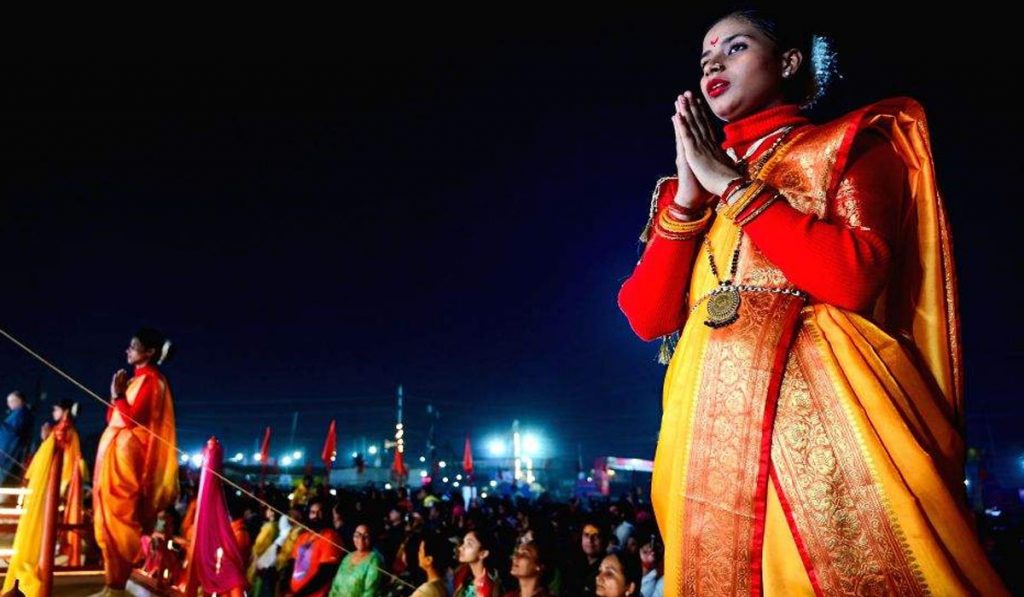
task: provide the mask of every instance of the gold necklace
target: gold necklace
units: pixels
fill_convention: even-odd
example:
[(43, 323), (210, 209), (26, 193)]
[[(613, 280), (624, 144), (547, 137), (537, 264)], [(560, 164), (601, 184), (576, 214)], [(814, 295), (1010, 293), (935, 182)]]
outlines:
[[(719, 285), (707, 298), (705, 325), (715, 329), (725, 327), (738, 320), (741, 301), (740, 289), (734, 282), (737, 272), (743, 237), (742, 229), (740, 229), (730, 263), (729, 278), (725, 280), (722, 279), (716, 264), (712, 248), (707, 236), (703, 237), (703, 244), (709, 260), (710, 269)], [(787, 137), (794, 127), (790, 126), (785, 128), (778, 138), (762, 155), (752, 167), (748, 169), (750, 179), (756, 179), (765, 165)], [(746, 156), (739, 163), (744, 168)]]
[(732, 256), (728, 279), (722, 280), (717, 267), (710, 242), (704, 235), (703, 243), (709, 262), (710, 268), (719, 285), (714, 294), (708, 297), (707, 306), (707, 317), (704, 322), (707, 326), (715, 329), (727, 326), (738, 319), (741, 299), (739, 290), (733, 282), (737, 273), (740, 250), (743, 235), (741, 230), (738, 236), (736, 246)]

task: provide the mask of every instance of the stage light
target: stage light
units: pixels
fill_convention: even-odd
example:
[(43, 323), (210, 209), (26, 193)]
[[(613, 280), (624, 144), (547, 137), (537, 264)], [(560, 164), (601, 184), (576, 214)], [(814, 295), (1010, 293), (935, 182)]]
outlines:
[(487, 441), (487, 447), (489, 455), (493, 457), (501, 457), (506, 453), (507, 447), (504, 441), (498, 438), (493, 438)]

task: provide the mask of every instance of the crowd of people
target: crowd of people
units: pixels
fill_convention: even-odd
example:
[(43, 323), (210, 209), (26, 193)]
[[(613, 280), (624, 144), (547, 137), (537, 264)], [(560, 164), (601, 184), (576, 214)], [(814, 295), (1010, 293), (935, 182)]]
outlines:
[[(660, 597), (663, 593), (663, 549), (650, 506), (637, 490), (616, 499), (553, 501), (546, 494), (535, 500), (494, 496), (465, 503), (459, 495), (437, 495), (427, 488), (380, 490), (371, 486), (361, 490), (332, 488), (308, 476), (287, 491), (269, 483), (251, 487), (252, 493), (228, 491), (227, 500), (237, 544), (247, 564), (248, 595), (263, 596), (287, 595), (461, 597), (635, 596)], [(182, 578), (182, 559), (193, 530), (195, 484), (186, 482), (178, 503), (161, 514), (155, 533), (143, 539), (145, 562), (139, 572), (154, 578)]]

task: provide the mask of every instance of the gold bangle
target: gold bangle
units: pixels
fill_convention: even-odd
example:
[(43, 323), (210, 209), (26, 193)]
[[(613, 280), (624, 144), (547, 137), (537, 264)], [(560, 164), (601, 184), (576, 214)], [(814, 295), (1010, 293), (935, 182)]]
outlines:
[(706, 208), (702, 210), (702, 215), (697, 220), (685, 221), (677, 219), (666, 208), (661, 211), (658, 220), (658, 226), (670, 232), (688, 232), (702, 227), (710, 217), (710, 209)]
[(704, 213), (699, 219), (687, 222), (678, 221), (672, 218), (671, 214), (667, 213), (667, 209), (662, 211), (654, 228), (656, 234), (672, 240), (688, 240), (703, 232), (710, 220), (712, 211), (710, 207), (704, 209)]
[(743, 227), (750, 223), (759, 216), (778, 200), (782, 198), (783, 196), (781, 192), (776, 192), (761, 205), (757, 207), (749, 214), (740, 220), (736, 220), (735, 222), (738, 226)]

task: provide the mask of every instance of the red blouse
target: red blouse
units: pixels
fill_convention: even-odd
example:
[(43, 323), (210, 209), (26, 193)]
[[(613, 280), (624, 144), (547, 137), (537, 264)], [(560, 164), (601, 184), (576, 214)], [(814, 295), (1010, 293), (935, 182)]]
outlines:
[(117, 398), (113, 400), (113, 407), (109, 407), (106, 420), (109, 424), (115, 411), (121, 414), (121, 418), (126, 428), (132, 428), (139, 424), (148, 426), (154, 402), (160, 389), (160, 373), (155, 366), (147, 364), (136, 368), (132, 381), (142, 378), (133, 402), (129, 404), (128, 398)]
[[(784, 201), (777, 201), (744, 226), (744, 231), (765, 257), (781, 270), (795, 286), (810, 295), (812, 302), (823, 302), (854, 311), (862, 311), (870, 307), (887, 279), (892, 261), (890, 246), (898, 207), (905, 191), (906, 168), (888, 141), (881, 135), (868, 133), (857, 138), (838, 188), (836, 203), (855, 202), (859, 210), (857, 227), (838, 221), (825, 221), (799, 211)], [(702, 237), (686, 240), (672, 240), (653, 233), (634, 271), (619, 290), (618, 303), (635, 333), (647, 341), (682, 329), (687, 314), (686, 298), (693, 261)], [(753, 142), (786, 125), (802, 126), (805, 122), (795, 106), (787, 105), (770, 109), (726, 126), (724, 148), (731, 148), (741, 157)], [(658, 200), (659, 212), (672, 201), (678, 185), (673, 178), (663, 185)], [(763, 142), (748, 159), (755, 159), (772, 144), (773, 138)]]

